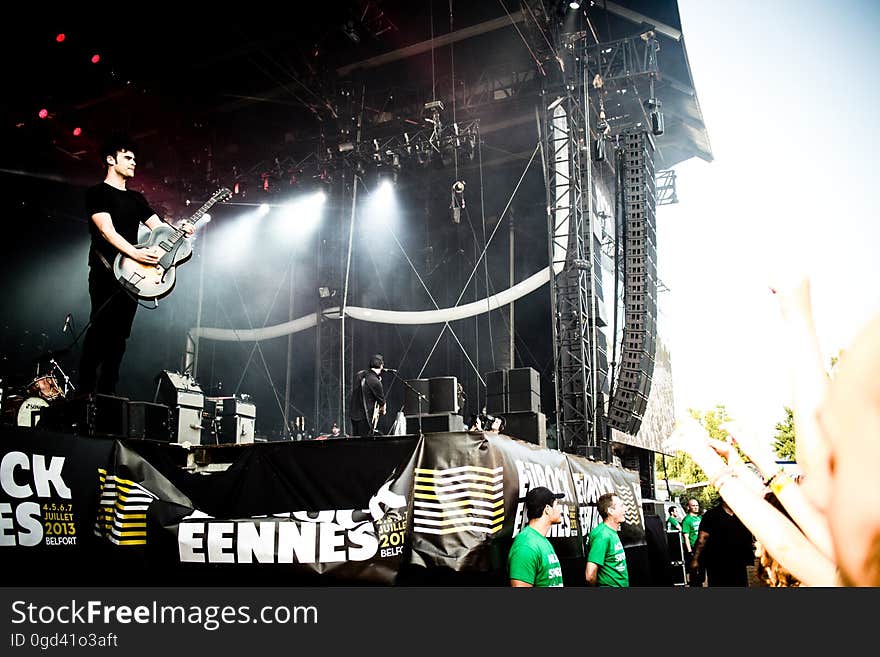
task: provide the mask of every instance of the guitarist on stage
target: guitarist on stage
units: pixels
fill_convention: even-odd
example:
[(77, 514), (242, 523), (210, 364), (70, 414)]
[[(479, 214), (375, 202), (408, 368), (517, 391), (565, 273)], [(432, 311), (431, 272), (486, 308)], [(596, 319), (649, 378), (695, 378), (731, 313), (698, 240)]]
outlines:
[(370, 360), (369, 369), (357, 372), (354, 379), (350, 400), (350, 413), (353, 436), (370, 436), (377, 432), (376, 428), (379, 415), (384, 415), (386, 411), (386, 402), (381, 379), (381, 374), (384, 369), (384, 360), (382, 355), (376, 354)]
[[(114, 394), (120, 367), (139, 301), (123, 289), (113, 275), (112, 264), (118, 252), (145, 264), (157, 264), (161, 254), (158, 247), (137, 248), (138, 229), (141, 222), (151, 229), (161, 225), (162, 221), (140, 192), (126, 190), (126, 182), (134, 176), (136, 164), (132, 140), (118, 136), (102, 148), (100, 154), (106, 173), (104, 181), (86, 191), (86, 203), (91, 237), (89, 287), (91, 305), (90, 324), (84, 340), (79, 370), (79, 393), (84, 394), (95, 393)], [(185, 222), (178, 227), (190, 236), (195, 231), (191, 224)]]

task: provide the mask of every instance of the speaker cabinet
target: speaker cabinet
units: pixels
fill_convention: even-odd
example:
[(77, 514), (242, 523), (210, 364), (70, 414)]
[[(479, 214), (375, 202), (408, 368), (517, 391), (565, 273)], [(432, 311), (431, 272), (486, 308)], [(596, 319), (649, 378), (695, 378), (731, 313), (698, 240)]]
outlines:
[(530, 391), (532, 392), (510, 392), (508, 396), (507, 407), (506, 412), (512, 413), (517, 412), (524, 412), (537, 413), (541, 411), (540, 404), (540, 396), (539, 392)]
[(487, 394), (486, 405), (486, 412), (493, 415), (506, 413), (508, 410), (508, 396), (504, 394)]
[(144, 402), (128, 402), (128, 438), (155, 440), (169, 442), (172, 437), (172, 421), (170, 409), (166, 405)]
[(505, 435), (538, 445), (546, 449), (547, 446), (546, 415), (542, 413), (508, 413), (504, 415), (505, 425), (503, 432)]
[[(430, 412), (430, 379), (412, 379), (405, 382), (414, 389), (404, 386), (404, 414), (407, 416), (413, 416), (421, 414), (426, 414)], [(424, 397), (420, 398), (416, 391)]]
[[(487, 397), (499, 397), (508, 393), (508, 370), (497, 370), (486, 373), (486, 391)], [(491, 412), (488, 408), (487, 411)]]
[(536, 393), (540, 396), (540, 384), (539, 373), (531, 367), (519, 368), (508, 370), (508, 391), (510, 394), (521, 393)]
[(98, 437), (128, 438), (128, 398), (99, 394), (93, 394), (83, 397), (59, 401), (41, 411), (40, 428), (61, 431), (83, 436)]
[(410, 416), (406, 416), (406, 431), (410, 434), (418, 434), (421, 427), (422, 433), (435, 433), (460, 432), (466, 430), (464, 419), (461, 415), (450, 413), (442, 413), (440, 414), (429, 414)]
[(429, 380), (429, 408), (431, 414), (453, 413), (457, 413), (459, 409), (458, 396), (458, 385), (456, 377), (434, 377)]

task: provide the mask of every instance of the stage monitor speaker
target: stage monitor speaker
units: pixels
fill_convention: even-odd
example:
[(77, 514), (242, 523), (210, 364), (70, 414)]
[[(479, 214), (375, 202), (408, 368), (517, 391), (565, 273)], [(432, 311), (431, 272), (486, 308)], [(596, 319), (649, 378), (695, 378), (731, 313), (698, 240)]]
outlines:
[(93, 394), (86, 396), (57, 402), (43, 409), (41, 413), (40, 428), (72, 433), (76, 435), (95, 437), (128, 438), (128, 398), (98, 394)]
[(169, 442), (172, 437), (172, 421), (170, 409), (166, 405), (146, 402), (128, 402), (128, 438), (145, 439)]
[(457, 413), (459, 409), (458, 384), (456, 377), (434, 377), (429, 380), (429, 408), (431, 414), (452, 413)]
[(433, 433), (460, 432), (466, 430), (464, 419), (461, 415), (450, 413), (442, 413), (440, 414), (429, 414), (410, 416), (406, 416), (406, 429), (408, 434), (417, 434), (420, 428), (423, 433)]
[[(404, 414), (407, 416), (413, 415), (426, 414), (430, 412), (430, 379), (410, 379), (405, 382), (416, 391), (404, 386)], [(418, 396), (415, 391), (423, 395), (423, 399)]]

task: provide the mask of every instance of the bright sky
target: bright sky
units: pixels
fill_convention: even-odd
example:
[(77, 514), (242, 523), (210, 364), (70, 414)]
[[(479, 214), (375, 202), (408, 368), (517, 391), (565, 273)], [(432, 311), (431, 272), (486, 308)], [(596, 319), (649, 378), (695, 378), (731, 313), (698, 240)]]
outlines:
[(880, 107), (880, 39), (880, 3), (863, 0), (744, 0), (679, 0), (683, 30), (695, 84), (715, 158), (711, 164), (695, 159), (676, 167), (679, 204), (660, 208), (658, 215), (658, 274), (671, 291), (661, 293), (660, 331), (671, 347), (677, 418), (688, 408), (709, 409), (717, 403), (725, 404), (733, 417), (761, 433), (770, 434), (790, 400), (790, 386), (780, 348), (783, 340), (778, 306), (767, 288), (775, 272), (807, 272), (813, 284), (813, 308), (825, 360), (846, 346), (869, 317), (880, 308), (880, 228), (875, 157), (880, 148), (877, 114)]

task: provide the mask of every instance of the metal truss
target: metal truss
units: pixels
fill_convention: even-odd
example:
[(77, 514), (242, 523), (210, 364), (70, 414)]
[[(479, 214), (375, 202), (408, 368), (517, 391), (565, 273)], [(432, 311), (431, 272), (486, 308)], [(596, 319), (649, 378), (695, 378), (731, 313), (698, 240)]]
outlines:
[(598, 74), (605, 83), (621, 80), (627, 81), (642, 76), (657, 76), (659, 69), (657, 57), (659, 45), (653, 32), (649, 30), (640, 35), (615, 41), (600, 43), (586, 47), (587, 65), (591, 77)]
[(340, 198), (339, 211), (330, 215), (322, 225), (320, 239), (321, 245), (317, 252), (318, 288), (316, 292), (318, 316), (316, 336), (315, 404), (314, 417), (316, 433), (328, 430), (333, 422), (337, 422), (344, 432), (347, 409), (345, 392), (347, 379), (346, 374), (351, 362), (352, 340), (345, 333), (343, 316), (339, 309), (343, 306), (344, 266), (344, 256), (343, 241), (340, 236), (348, 234), (348, 206), (345, 201), (347, 193), (354, 188), (344, 177), (335, 182), (331, 189)]
[(678, 203), (676, 183), (676, 174), (673, 169), (657, 171), (655, 176), (656, 186), (656, 205), (658, 206)]
[(592, 190), (592, 178), (587, 89), (583, 67), (578, 68), (579, 58), (568, 57), (567, 73), (562, 97), (543, 113), (546, 130), (548, 197), (551, 259), (558, 258), (559, 248), (564, 245), (566, 252), (565, 262), (553, 261), (554, 267), (562, 264), (562, 271), (551, 279), (558, 444), (562, 450), (603, 459), (603, 403), (599, 381), (605, 378), (599, 367), (597, 325), (598, 321), (597, 285), (601, 270), (596, 246), (600, 241), (594, 238)]

